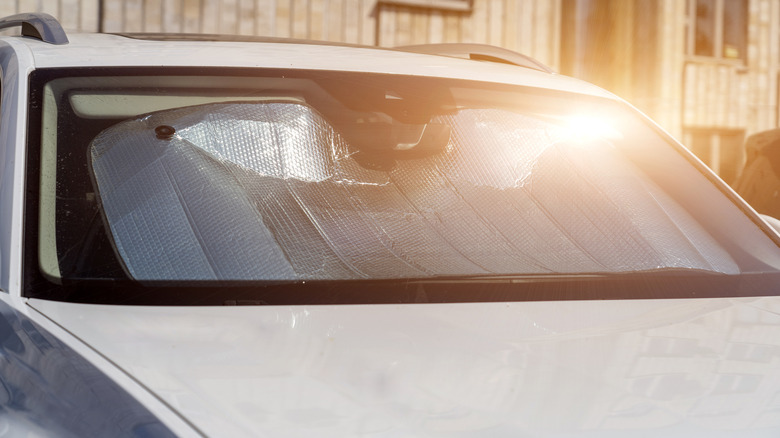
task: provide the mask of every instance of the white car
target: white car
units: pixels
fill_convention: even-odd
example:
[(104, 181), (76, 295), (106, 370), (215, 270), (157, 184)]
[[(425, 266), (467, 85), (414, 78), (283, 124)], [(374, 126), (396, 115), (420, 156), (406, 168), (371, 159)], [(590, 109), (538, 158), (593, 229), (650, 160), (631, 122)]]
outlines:
[(0, 20), (0, 28), (22, 26), (22, 36), (0, 36), (0, 436), (419, 437), (778, 437), (780, 427), (780, 236), (688, 151), (627, 103), (592, 85), (555, 74), (523, 56), (478, 46), (388, 49), (275, 40), (257, 41), (182, 35), (66, 35), (50, 15), (24, 14)]

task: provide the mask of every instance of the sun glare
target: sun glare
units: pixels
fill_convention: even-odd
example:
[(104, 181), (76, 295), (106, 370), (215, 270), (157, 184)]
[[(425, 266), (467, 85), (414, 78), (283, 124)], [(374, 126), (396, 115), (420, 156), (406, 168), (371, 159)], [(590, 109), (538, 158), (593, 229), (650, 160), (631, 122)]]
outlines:
[(566, 118), (564, 126), (568, 140), (578, 143), (588, 143), (598, 139), (617, 140), (624, 138), (622, 133), (617, 130), (610, 119), (603, 117), (587, 115), (577, 115)]

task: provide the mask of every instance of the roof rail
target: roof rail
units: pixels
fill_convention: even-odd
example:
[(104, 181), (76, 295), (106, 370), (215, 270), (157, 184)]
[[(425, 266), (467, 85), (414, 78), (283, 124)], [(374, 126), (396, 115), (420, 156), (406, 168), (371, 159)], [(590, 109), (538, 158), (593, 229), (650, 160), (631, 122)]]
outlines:
[(32, 37), (51, 44), (67, 44), (69, 41), (62, 27), (55, 17), (45, 13), (22, 13), (2, 18), (0, 18), (0, 29), (4, 29), (8, 28), (21, 26), (21, 35)]
[(454, 57), (507, 64), (519, 66), (549, 73), (555, 73), (551, 68), (531, 57), (503, 48), (485, 44), (455, 43), (444, 43), (440, 44), (432, 44), (416, 45), (395, 47), (395, 49), (403, 51)]

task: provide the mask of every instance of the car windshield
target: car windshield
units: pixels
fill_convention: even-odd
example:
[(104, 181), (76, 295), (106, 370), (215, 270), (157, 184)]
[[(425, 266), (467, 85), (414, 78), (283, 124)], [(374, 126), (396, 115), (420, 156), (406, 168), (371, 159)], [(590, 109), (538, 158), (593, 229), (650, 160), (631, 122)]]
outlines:
[(36, 287), (52, 288), (95, 280), (130, 281), (137, 285), (191, 285), (407, 279), (455, 279), (677, 271), (704, 272), (726, 275), (775, 271), (780, 264), (777, 246), (687, 155), (624, 105), (603, 99), (501, 84), (438, 78), (340, 72), (278, 70), (202, 72), (185, 71), (81, 70), (36, 71), (31, 82), (35, 107), (31, 112), (31, 159), (37, 192), (36, 221), (30, 224), (38, 244), (28, 252)]

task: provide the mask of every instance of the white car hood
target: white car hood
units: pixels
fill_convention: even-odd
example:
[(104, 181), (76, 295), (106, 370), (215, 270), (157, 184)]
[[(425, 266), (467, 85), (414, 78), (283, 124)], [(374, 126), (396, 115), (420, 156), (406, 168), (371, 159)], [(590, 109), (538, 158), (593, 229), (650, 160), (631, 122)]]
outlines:
[(208, 436), (335, 437), (366, 435), (381, 437), (437, 436), (664, 436), (780, 436), (780, 298), (444, 304), (215, 307), (140, 307), (69, 304), (32, 299), (29, 304), (88, 344), (141, 383)]

